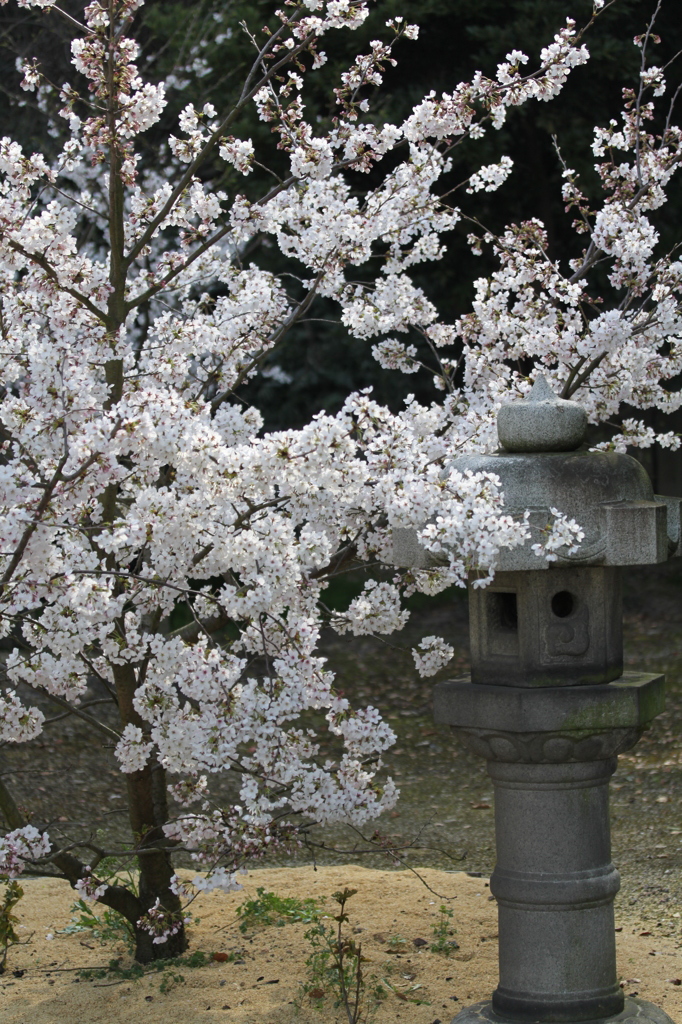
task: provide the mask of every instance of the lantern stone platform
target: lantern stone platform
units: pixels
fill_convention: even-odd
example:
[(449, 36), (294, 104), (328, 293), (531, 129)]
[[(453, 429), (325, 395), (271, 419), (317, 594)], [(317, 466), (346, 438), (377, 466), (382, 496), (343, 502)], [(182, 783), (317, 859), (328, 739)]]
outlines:
[[(501, 553), (498, 573), (487, 588), (470, 587), (471, 677), (437, 684), (434, 691), (435, 721), (448, 724), (467, 747), (484, 758), (494, 786), (497, 860), (490, 884), (499, 912), (499, 983), (490, 1000), (462, 1010), (452, 1024), (604, 1024), (674, 1024), (662, 1010), (641, 1000), (623, 997), (616, 969), (613, 901), (621, 880), (611, 860), (608, 786), (620, 753), (634, 746), (643, 732), (664, 707), (664, 677), (623, 671), (620, 566), (663, 562), (680, 551), (680, 499), (654, 496), (649, 479), (640, 464), (625, 454), (579, 450), (586, 427), (586, 412), (576, 403), (558, 399), (541, 377), (526, 400), (503, 406), (498, 417), (499, 453), (457, 458), (455, 469), (497, 473), (505, 495), (506, 510), (521, 516), (530, 507), (530, 526), (545, 529), (554, 507), (578, 521), (587, 535), (576, 555), (561, 551), (555, 564), (538, 558), (527, 545)], [(398, 565), (428, 565), (426, 554), (411, 531), (396, 531), (393, 561)]]
[[(648, 1002), (627, 996), (624, 1000), (624, 1007), (622, 1012), (608, 1019), (608, 1024), (672, 1024), (671, 1019), (663, 1010)], [(460, 1024), (499, 1024), (502, 1019), (492, 1011), (490, 1002), (482, 1002), (473, 1005), (459, 1014), (453, 1019)], [(572, 1024), (602, 1024), (601, 1020), (594, 1022), (586, 1022), (580, 1019)]]

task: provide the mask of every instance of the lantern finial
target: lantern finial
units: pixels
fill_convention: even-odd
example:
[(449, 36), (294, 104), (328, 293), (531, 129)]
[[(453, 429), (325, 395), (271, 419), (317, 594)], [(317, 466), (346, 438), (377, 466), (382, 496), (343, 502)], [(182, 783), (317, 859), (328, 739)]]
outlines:
[(557, 397), (544, 375), (539, 375), (526, 398), (503, 405), (499, 411), (497, 420), (499, 440), (503, 448), (510, 452), (566, 452), (576, 450), (583, 442), (587, 425), (587, 414), (579, 403)]

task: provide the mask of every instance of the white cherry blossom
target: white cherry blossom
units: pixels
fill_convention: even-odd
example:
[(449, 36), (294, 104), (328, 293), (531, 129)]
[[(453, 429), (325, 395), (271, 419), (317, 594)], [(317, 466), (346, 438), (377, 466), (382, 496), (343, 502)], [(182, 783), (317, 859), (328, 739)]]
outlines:
[[(474, 142), (503, 123), (510, 106), (554, 97), (589, 55), (572, 20), (560, 28), (537, 62), (516, 49), (490, 78), (482, 73), (418, 102), (403, 124), (378, 126), (364, 114), (400, 39), (418, 34), (399, 14), (340, 77), (333, 128), (325, 136), (306, 117), (304, 61), (324, 63), (317, 43), (327, 33), (361, 26), (369, 7), (350, 0), (301, 0), (278, 13), (280, 28), (266, 44), (283, 64), (281, 82), (261, 59), (232, 107), (187, 103), (168, 142), (167, 167), (149, 167), (137, 140), (165, 110), (167, 84), (144, 82), (136, 65), (138, 46), (127, 34), (140, 0), (89, 4), (72, 50), (74, 67), (89, 83), (82, 96), (68, 83), (61, 88), (61, 150), (53, 159), (0, 139), (0, 264), (2, 307), (0, 429), (0, 633), (18, 639), (4, 666), (12, 688), (0, 693), (0, 740), (17, 743), (38, 737), (46, 719), (24, 692), (83, 715), (89, 685), (102, 687), (119, 712), (116, 728), (89, 716), (113, 749), (127, 779), (135, 841), (171, 844), (139, 858), (143, 874), (154, 856), (167, 883), (127, 914), (138, 935), (161, 947), (183, 934), (185, 889), (172, 880), (170, 846), (187, 849), (201, 871), (193, 889), (235, 888), (238, 869), (271, 849), (294, 842), (315, 822), (363, 824), (392, 807), (399, 796), (382, 759), (396, 738), (375, 708), (355, 708), (335, 688), (334, 666), (318, 652), (323, 626), (359, 636), (398, 632), (409, 619), (403, 598), (465, 584), (472, 567), (483, 568), (474, 585), (490, 582), (502, 550), (527, 542), (528, 518), (512, 519), (495, 476), (458, 471), (456, 456), (496, 447), (495, 416), (502, 402), (526, 395), (540, 371), (558, 391), (582, 401), (593, 424), (630, 410), (609, 446), (680, 444), (669, 431), (656, 438), (637, 411), (678, 408), (682, 398), (669, 384), (682, 370), (682, 263), (661, 250), (655, 219), (682, 159), (682, 132), (671, 121), (655, 135), (649, 116), (666, 85), (659, 69), (646, 64), (618, 122), (596, 128), (593, 148), (604, 195), (589, 201), (574, 172), (564, 166), (563, 195), (585, 248), (568, 267), (550, 257), (545, 228), (537, 219), (470, 234), (473, 252), (491, 245), (499, 266), (476, 284), (470, 312), (445, 324), (430, 297), (410, 276), (412, 266), (442, 257), (446, 236), (464, 216), (441, 197), (452, 192), (452, 147), (465, 141), (471, 154), (468, 193), (499, 188), (512, 169), (508, 156), (481, 167)], [(435, 376), (441, 398), (424, 405), (410, 395), (398, 412), (380, 405), (367, 390), (349, 395), (337, 413), (319, 413), (303, 428), (264, 432), (261, 412), (245, 403), (244, 384), (260, 373), (274, 373), (288, 331), (307, 316), (320, 296), (351, 336), (367, 343), (386, 370)], [(229, 134), (247, 104), (267, 122), (289, 174), (259, 196), (223, 193), (206, 175), (211, 152), (246, 176), (271, 157), (264, 142)], [(0, 838), (0, 870), (17, 874), (29, 860), (61, 856), (56, 844), (29, 824)], [(339, 566), (382, 566), (345, 609), (327, 609), (324, 594)], [(581, 543), (581, 527), (557, 511), (534, 549), (541, 560)], [(394, 530), (414, 530), (430, 567), (397, 572), (392, 566)], [(413, 651), (417, 671), (432, 676), (453, 654), (443, 639), (429, 635)], [(117, 896), (83, 863), (69, 881), (85, 895), (111, 904)], [(153, 781), (165, 784), (182, 810), (164, 815), (144, 802)], [(297, 268), (289, 275), (259, 264), (262, 238)], [(227, 774), (235, 780), (235, 803), (214, 805), (211, 783)], [(334, 737), (339, 756), (326, 760), (312, 718)], [(41, 90), (40, 68), (29, 62), (21, 69), (27, 87)], [(51, 0), (19, 0), (20, 6), (51, 7)]]

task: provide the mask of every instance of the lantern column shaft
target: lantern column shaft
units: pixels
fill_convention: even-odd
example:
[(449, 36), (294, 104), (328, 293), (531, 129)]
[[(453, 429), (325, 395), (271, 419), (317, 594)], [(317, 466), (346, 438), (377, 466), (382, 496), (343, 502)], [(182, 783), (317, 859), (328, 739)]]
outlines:
[(619, 876), (611, 861), (608, 786), (619, 754), (633, 747), (644, 729), (664, 708), (664, 677), (629, 671), (612, 683), (590, 686), (525, 687), (472, 683), (470, 678), (441, 682), (434, 689), (435, 721), (449, 725), (470, 750), (484, 758), (495, 789), (497, 863), (489, 884), (499, 906), (499, 984), (491, 999), (466, 1008), (455, 1018), (456, 1024), (630, 1024), (636, 1018), (644, 1024), (673, 1024), (663, 1011), (638, 999), (623, 998), (616, 970), (613, 900), (619, 888)]
[(549, 764), (487, 763), (495, 788), (496, 835), (498, 859), (490, 884), (499, 906), (500, 982), (493, 996), (493, 1008), (504, 1017), (562, 1022), (588, 1021), (617, 1015), (624, 1007), (616, 970), (613, 900), (621, 882), (611, 860), (607, 785), (617, 763), (615, 758), (588, 762)]

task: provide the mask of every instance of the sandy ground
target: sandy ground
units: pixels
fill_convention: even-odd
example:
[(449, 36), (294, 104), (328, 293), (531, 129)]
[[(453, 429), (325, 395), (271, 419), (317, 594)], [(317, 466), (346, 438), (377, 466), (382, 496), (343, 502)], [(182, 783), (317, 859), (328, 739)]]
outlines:
[[(236, 908), (262, 886), (279, 896), (326, 897), (346, 886), (359, 890), (348, 905), (350, 924), (369, 959), (367, 974), (386, 979), (393, 990), (378, 1008), (375, 1024), (447, 1024), (463, 1005), (488, 997), (497, 980), (497, 939), (496, 908), (485, 879), (431, 869), (420, 871), (433, 893), (412, 872), (373, 870), (354, 865), (254, 870), (247, 875), (243, 893), (202, 895), (191, 908), (199, 921), (190, 928), (191, 949), (224, 955), (243, 948), (243, 963), (213, 961), (201, 968), (176, 967), (181, 980), (165, 975), (167, 991), (161, 992), (162, 973), (152, 973), (135, 982), (110, 976), (93, 980), (79, 979), (76, 968), (105, 965), (124, 948), (99, 944), (89, 933), (59, 934), (70, 921), (74, 895), (66, 883), (44, 879), (24, 881), (26, 894), (18, 908), (25, 944), (10, 949), (6, 972), (0, 979), (0, 1019), (3, 1024), (153, 1024), (283, 1024), (346, 1021), (328, 998), (318, 1007), (301, 994), (310, 947), (303, 936), (309, 925), (297, 923), (253, 929), (246, 937), (239, 932)], [(662, 1006), (673, 1020), (682, 1024), (682, 948), (671, 938), (658, 937), (633, 917), (618, 921), (618, 965), (624, 989)], [(447, 957), (414, 944), (415, 939), (431, 941), (442, 898), (450, 898), (459, 949)], [(403, 952), (391, 953), (389, 939), (405, 938)]]

